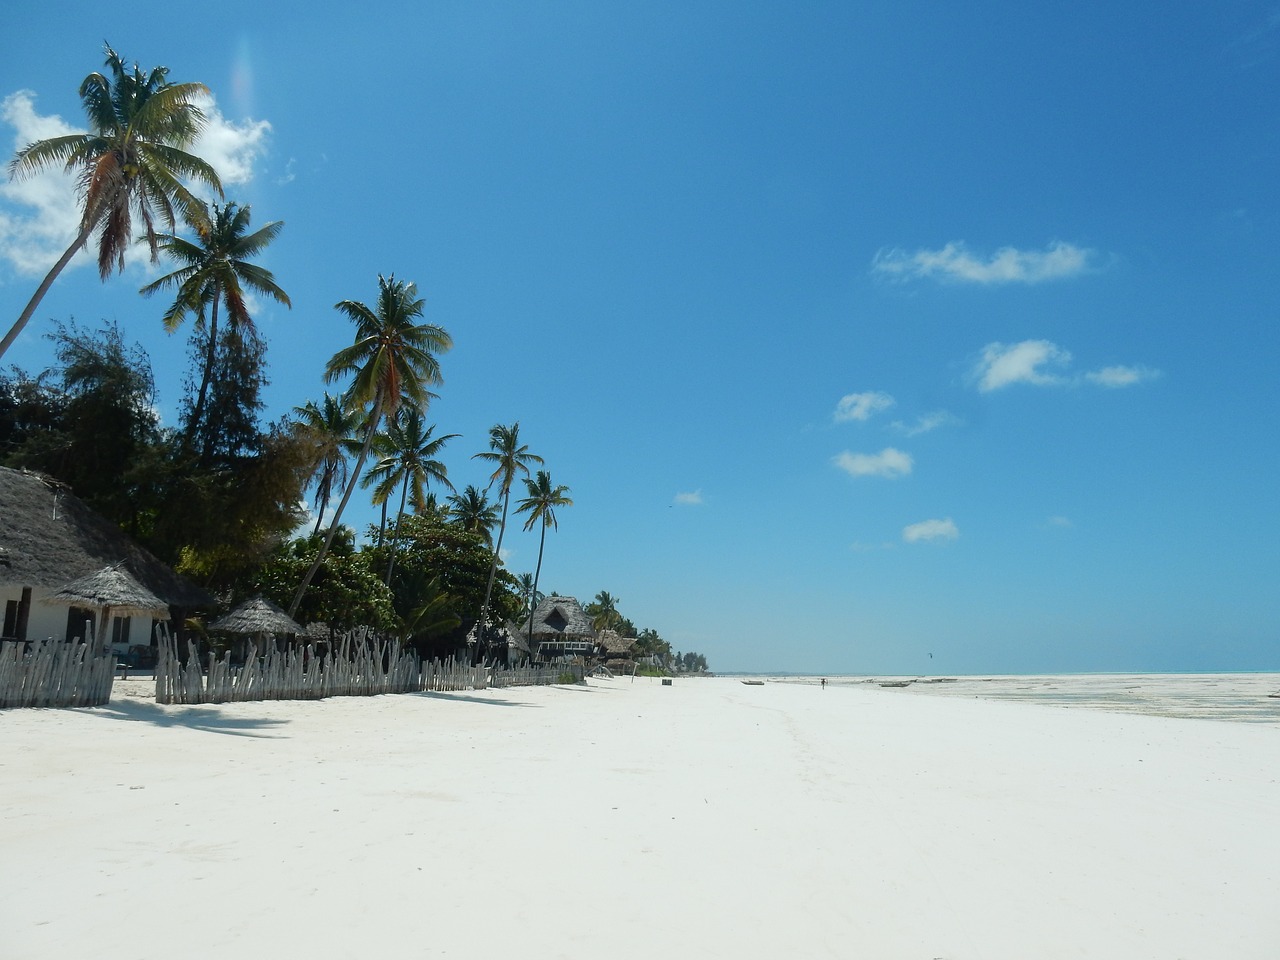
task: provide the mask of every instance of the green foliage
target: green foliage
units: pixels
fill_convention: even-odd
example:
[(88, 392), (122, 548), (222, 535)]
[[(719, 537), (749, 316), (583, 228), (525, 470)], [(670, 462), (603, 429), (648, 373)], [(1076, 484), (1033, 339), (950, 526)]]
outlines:
[[(334, 542), (313, 578), (315, 588), (307, 594), (294, 617), (302, 623), (324, 622), (336, 633), (365, 625), (389, 633), (400, 633), (402, 624), (395, 611), (391, 592), (374, 570), (369, 553), (353, 551), (351, 533), (343, 527), (342, 538), (335, 534)], [(322, 546), (322, 537), (314, 535), (283, 544), (273, 552), (266, 563), (238, 586), (237, 599), (259, 593), (281, 606), (288, 603), (296, 586)]]
[(564, 670), (558, 675), (557, 683), (567, 685), (577, 684), (579, 681), (577, 676), (573, 670)]

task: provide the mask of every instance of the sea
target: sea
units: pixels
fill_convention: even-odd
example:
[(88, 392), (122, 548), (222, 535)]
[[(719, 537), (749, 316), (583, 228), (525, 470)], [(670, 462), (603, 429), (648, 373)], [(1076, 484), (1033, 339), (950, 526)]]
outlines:
[[(836, 676), (826, 678), (829, 684), (841, 686), (873, 687), (887, 695), (959, 697), (1030, 702), (1053, 706), (1169, 717), (1280, 725), (1280, 673), (1248, 673), (1244, 674), (1103, 674), (1016, 676), (1007, 675), (910, 677)], [(775, 676), (767, 678), (772, 683), (821, 684), (822, 677)]]

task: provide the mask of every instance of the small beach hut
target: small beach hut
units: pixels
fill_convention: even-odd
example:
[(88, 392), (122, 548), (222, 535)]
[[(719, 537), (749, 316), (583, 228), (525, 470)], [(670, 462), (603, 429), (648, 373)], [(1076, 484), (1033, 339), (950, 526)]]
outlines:
[[(225, 615), (210, 622), (207, 627), (211, 631), (217, 631), (253, 638), (261, 649), (266, 636), (292, 635), (296, 636), (306, 634), (306, 630), (277, 605), (260, 596), (244, 600)], [(238, 655), (243, 658), (244, 650), (239, 650)]]
[(111, 628), (113, 618), (117, 618), (116, 623), (128, 624), (128, 619), (135, 616), (163, 618), (168, 616), (168, 604), (137, 581), (118, 563), (74, 580), (57, 589), (43, 601), (48, 604), (69, 606), (69, 633), (75, 629), (70, 620), (76, 618), (76, 611), (89, 611), (98, 617), (96, 636), (105, 642), (117, 643), (122, 642), (119, 628), (112, 635)]

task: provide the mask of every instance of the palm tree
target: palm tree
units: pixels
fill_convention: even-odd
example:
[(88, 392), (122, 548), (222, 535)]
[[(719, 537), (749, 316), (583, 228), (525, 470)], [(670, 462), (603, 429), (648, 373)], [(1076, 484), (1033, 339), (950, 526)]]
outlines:
[(217, 173), (206, 161), (188, 152), (206, 120), (194, 101), (210, 92), (202, 83), (169, 84), (167, 67), (158, 67), (146, 74), (135, 64), (130, 73), (119, 55), (107, 44), (105, 61), (112, 78), (96, 72), (86, 76), (78, 91), (90, 130), (36, 141), (19, 150), (9, 165), (9, 176), (18, 180), (58, 166), (78, 175), (82, 206), (79, 229), (72, 243), (52, 267), (0, 345), (1, 357), (23, 330), (55, 279), (99, 227), (98, 266), (102, 280), (123, 267), (134, 215), (142, 221), (153, 263), (158, 257), (156, 218), (176, 229), (175, 207), (185, 219), (198, 214), (198, 201), (181, 181), (188, 180), (206, 184), (221, 196), (222, 188)]
[(190, 223), (196, 233), (195, 243), (171, 233), (158, 237), (160, 249), (181, 267), (140, 289), (147, 297), (163, 289), (177, 288), (177, 296), (162, 318), (167, 331), (172, 334), (189, 314), (196, 314), (202, 327), (206, 307), (210, 310), (208, 341), (201, 380), (193, 410), (182, 441), (188, 449), (202, 418), (215, 361), (220, 306), (224, 306), (231, 329), (254, 332), (254, 326), (244, 301), (245, 288), (291, 307), (290, 297), (276, 284), (273, 273), (247, 260), (258, 255), (278, 236), (284, 225), (282, 221), (272, 221), (249, 235), (251, 208), (233, 203), (209, 207), (198, 200)]
[(587, 611), (592, 617), (592, 627), (598, 631), (612, 628), (617, 624), (621, 622), (622, 618), (617, 608), (618, 600), (606, 591), (601, 590), (595, 597), (593, 603), (588, 605)]
[(336, 486), (340, 488), (346, 483), (348, 475), (348, 458), (358, 452), (361, 443), (355, 438), (359, 423), (358, 415), (347, 407), (337, 398), (326, 392), (320, 407), (310, 400), (304, 407), (294, 407), (294, 413), (299, 417), (298, 428), (312, 445), (313, 466), (311, 479), (315, 481), (316, 524), (312, 534), (319, 532), (323, 516)]
[[(548, 527), (558, 529), (555, 508), (574, 505), (568, 496), (569, 488), (563, 485), (552, 487), (549, 472), (540, 469), (533, 480), (523, 478), (529, 495), (517, 505), (517, 513), (529, 513), (523, 529), (529, 531), (537, 524), (541, 524), (540, 546), (533, 584), (533, 593), (536, 594), (545, 543), (545, 534)], [(533, 619), (529, 617), (529, 644), (532, 649)]]
[(522, 618), (530, 617), (545, 595), (536, 590), (534, 574), (528, 572), (524, 572), (516, 576), (520, 592), (525, 602)]
[(530, 463), (543, 464), (542, 458), (528, 452), (527, 446), (519, 444), (519, 423), (515, 422), (510, 426), (499, 424), (492, 427), (489, 436), (490, 450), (473, 455), (473, 459), (480, 459), (496, 464), (485, 493), (497, 482), (503, 505), (497, 542), (494, 547), (490, 570), (477, 628), (477, 652), (483, 654), (485, 647), (484, 630), (505, 528), (511, 489), (518, 474), (528, 477)]
[(416, 284), (378, 275), (379, 295), (375, 309), (359, 301), (343, 300), (334, 306), (357, 325), (355, 342), (334, 355), (326, 366), (325, 379), (331, 382), (351, 373), (355, 376), (345, 396), (352, 407), (369, 409), (362, 447), (323, 546), (305, 576), (290, 605), (289, 613), (292, 617), (331, 544), (341, 516), (354, 491), (365, 460), (384, 414), (392, 415), (406, 402), (422, 408), (428, 399), (428, 386), (442, 383), (438, 354), (452, 347), (452, 339), (441, 326), (413, 322), (423, 314), (424, 301), (417, 296)]
[(496, 505), (490, 503), (485, 494), (473, 485), (468, 485), (460, 495), (455, 493), (447, 498), (449, 505), (448, 511), (454, 523), (460, 526), (466, 531), (479, 534), (491, 548), (493, 544), (492, 529), (498, 522), (498, 513)]
[(361, 482), (366, 486), (374, 485), (373, 504), (386, 504), (397, 486), (402, 487), (385, 582), (389, 585), (395, 562), (395, 545), (398, 540), (401, 520), (412, 488), (414, 512), (423, 513), (427, 510), (426, 488), (432, 480), (453, 490), (444, 464), (434, 458), (448, 441), (461, 435), (451, 434), (436, 438), (432, 436), (434, 427), (426, 425), (421, 411), (415, 407), (403, 407), (389, 420), (383, 434), (385, 454)]

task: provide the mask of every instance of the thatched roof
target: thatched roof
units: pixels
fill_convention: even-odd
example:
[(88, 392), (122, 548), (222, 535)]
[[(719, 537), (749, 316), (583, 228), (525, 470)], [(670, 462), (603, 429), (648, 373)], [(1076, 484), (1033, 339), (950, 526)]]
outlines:
[(110, 608), (113, 613), (120, 615), (148, 615), (167, 616), (169, 605), (139, 583), (125, 571), (117, 565), (103, 568), (66, 584), (49, 596), (45, 602), (65, 604), (96, 609)]
[(604, 629), (599, 632), (599, 642), (604, 647), (607, 658), (621, 658), (630, 657), (638, 640), (633, 637), (624, 637), (612, 629)]
[[(569, 597), (551, 596), (543, 598), (532, 615), (533, 627), (533, 637), (535, 641), (556, 640), (573, 638), (586, 639), (594, 638), (596, 633), (589, 619), (576, 599)], [(520, 628), (520, 633), (527, 637), (529, 633), (530, 622), (527, 618)]]
[(140, 585), (167, 605), (190, 607), (213, 606), (214, 600), (207, 592), (189, 583), (73, 495), (65, 485), (37, 473), (0, 468), (0, 583), (56, 590), (69, 582), (118, 564)]
[(209, 623), (208, 630), (239, 634), (256, 634), (260, 633), (301, 635), (306, 632), (302, 626), (297, 623), (281, 608), (265, 598), (255, 597), (242, 602), (225, 615)]

